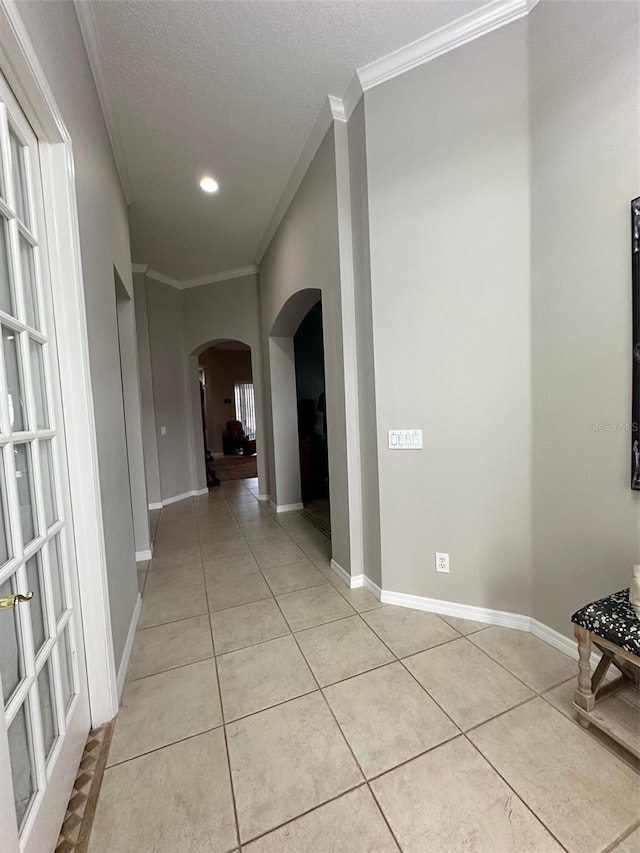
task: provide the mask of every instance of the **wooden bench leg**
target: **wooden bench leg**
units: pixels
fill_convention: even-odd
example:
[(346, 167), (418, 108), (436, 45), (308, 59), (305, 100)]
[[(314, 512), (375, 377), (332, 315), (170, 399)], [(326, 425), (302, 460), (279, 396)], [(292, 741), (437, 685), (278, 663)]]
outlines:
[[(593, 710), (595, 706), (595, 697), (592, 688), (590, 662), (591, 650), (591, 636), (589, 630), (577, 625), (574, 628), (574, 634), (578, 644), (579, 664), (578, 687), (575, 692), (574, 699), (576, 705), (584, 710), (589, 712)], [(579, 722), (583, 727), (588, 728), (591, 723), (579, 714)]]

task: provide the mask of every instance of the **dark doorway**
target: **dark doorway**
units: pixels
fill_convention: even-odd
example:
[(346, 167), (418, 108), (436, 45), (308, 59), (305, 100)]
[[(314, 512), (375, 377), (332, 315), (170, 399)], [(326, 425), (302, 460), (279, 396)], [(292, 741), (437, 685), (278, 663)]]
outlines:
[(301, 495), (305, 508), (322, 516), (330, 526), (327, 427), (325, 387), (322, 302), (318, 301), (310, 310), (302, 321), (294, 337), (294, 343), (301, 487)]

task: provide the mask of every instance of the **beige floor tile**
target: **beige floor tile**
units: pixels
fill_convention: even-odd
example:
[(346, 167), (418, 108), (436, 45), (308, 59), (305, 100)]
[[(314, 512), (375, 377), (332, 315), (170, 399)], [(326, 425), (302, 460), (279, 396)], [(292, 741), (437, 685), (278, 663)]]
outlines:
[(613, 849), (612, 853), (636, 853), (640, 848), (640, 827), (635, 830), (623, 840)]
[(187, 853), (225, 853), (236, 847), (233, 807), (223, 733), (220, 728), (148, 754), (107, 770), (104, 776), (89, 846), (90, 853)]
[(264, 576), (275, 596), (306, 588), (326, 584), (326, 579), (310, 561), (301, 562), (264, 570)]
[[(543, 698), (555, 708), (577, 724), (577, 716), (573, 704), (575, 690), (577, 686), (577, 677), (559, 685), (543, 694)], [(596, 740), (636, 772), (640, 774), (640, 760), (606, 734), (595, 726), (591, 726), (588, 730), (580, 729), (588, 732), (589, 736)], [(633, 705), (638, 708), (638, 697), (631, 707), (623, 693), (619, 692), (604, 701), (605, 707), (614, 712), (616, 718), (620, 720), (620, 713), (623, 719), (628, 721), (631, 717), (631, 725), (627, 725), (627, 729), (637, 734), (638, 726), (633, 717)], [(609, 681), (616, 676), (617, 670), (612, 666), (604, 681)]]
[(350, 589), (339, 579), (334, 576), (335, 582), (333, 584), (336, 589), (355, 610), (360, 613), (384, 607), (385, 605), (363, 588)]
[(465, 739), (460, 737), (433, 750), (372, 782), (373, 791), (404, 853), (424, 853), (428, 851), (490, 853), (559, 853), (562, 849), (491, 767)]
[(207, 600), (204, 583), (186, 586), (159, 588), (157, 585), (148, 590), (143, 600), (138, 628), (141, 629), (174, 621), (195, 617), (207, 612)]
[(141, 630), (136, 633), (128, 673), (128, 680), (131, 680), (199, 661), (213, 656), (210, 628), (208, 616), (200, 616), (195, 618), (183, 620)]
[(195, 544), (187, 547), (163, 549), (159, 548), (154, 548), (154, 554), (151, 563), (151, 571), (163, 568), (174, 568), (187, 565), (200, 564), (201, 557), (199, 544)]
[(214, 611), (271, 597), (271, 592), (261, 573), (255, 572), (238, 575), (234, 574), (207, 580), (207, 593), (210, 611)]
[(214, 659), (206, 660), (130, 682), (125, 687), (109, 753), (108, 764), (112, 765), (216, 727), (222, 724), (222, 720)]
[(325, 686), (393, 661), (395, 657), (364, 622), (356, 615), (302, 631), (295, 635), (306, 658), (320, 685)]
[(469, 636), (470, 640), (486, 652), (536, 692), (541, 692), (573, 676), (577, 670), (577, 664), (569, 657), (528, 632), (494, 626)]
[(445, 621), (461, 634), (465, 636), (487, 628), (487, 624), (464, 618), (443, 615), (439, 614), (444, 621)]
[(225, 721), (231, 721), (294, 698), (317, 689), (316, 683), (292, 635), (288, 635), (263, 643), (219, 656), (217, 660)]
[(203, 563), (224, 564), (233, 562), (240, 563), (247, 558), (251, 556), (251, 550), (243, 538), (242, 540), (219, 543), (203, 543), (200, 547)]
[(297, 563), (305, 560), (306, 556), (302, 550), (290, 540), (287, 544), (263, 547), (257, 545), (252, 548), (254, 556), (261, 569), (266, 569), (293, 563)]
[(224, 560), (211, 560), (203, 561), (203, 568), (206, 581), (229, 577), (255, 573), (260, 571), (258, 566), (252, 555), (250, 554)]
[(366, 786), (362, 786), (320, 807), (251, 843), (243, 847), (245, 853), (322, 853), (397, 853), (398, 849), (377, 805)]
[(411, 609), (392, 606), (386, 606), (376, 610), (363, 613), (362, 617), (398, 657), (404, 657), (460, 637), (458, 633), (434, 614)]
[(335, 590), (330, 584), (324, 585), (301, 590), (277, 597), (278, 602), (292, 630), (297, 631), (301, 630), (354, 614), (354, 610)]
[(398, 661), (391, 664), (329, 687), (324, 692), (342, 730), (367, 778), (380, 774), (457, 735), (460, 732)]
[(406, 666), (429, 693), (464, 731), (536, 695), (464, 637), (404, 659)]
[(174, 589), (179, 589), (203, 583), (203, 571), (201, 562), (188, 565), (175, 567), (153, 568), (153, 564), (148, 573), (146, 588), (147, 595), (158, 590)]
[(549, 829), (571, 853), (595, 853), (602, 850), (638, 820), (637, 776), (624, 764), (541, 698), (537, 698), (473, 730), (468, 736), (496, 769)]
[(357, 785), (362, 777), (321, 694), (316, 692), (227, 725), (229, 754), (240, 830), (241, 840), (248, 840), (281, 824)]
[(221, 546), (229, 547), (238, 544), (246, 544), (242, 533), (237, 526), (211, 527), (201, 525), (199, 529), (199, 538), (201, 549), (204, 546), (208, 547)]
[(215, 646), (215, 651), (217, 655), (253, 645), (288, 634), (289, 628), (273, 598), (263, 600), (211, 613), (211, 621)]

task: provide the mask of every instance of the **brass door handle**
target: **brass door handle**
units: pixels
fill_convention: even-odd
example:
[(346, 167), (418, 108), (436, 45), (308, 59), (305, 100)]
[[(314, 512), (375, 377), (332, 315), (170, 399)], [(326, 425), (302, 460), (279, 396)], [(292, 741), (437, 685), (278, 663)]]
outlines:
[(0, 598), (0, 609), (7, 609), (14, 608), (17, 603), (29, 601), (33, 598), (33, 592), (28, 592), (24, 594), (17, 594), (4, 598)]

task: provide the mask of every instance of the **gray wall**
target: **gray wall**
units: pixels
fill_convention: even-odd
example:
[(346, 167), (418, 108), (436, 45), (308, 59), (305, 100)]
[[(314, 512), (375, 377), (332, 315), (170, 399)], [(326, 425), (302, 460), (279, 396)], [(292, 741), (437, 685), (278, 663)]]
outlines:
[(238, 340), (250, 346), (256, 408), (257, 430), (257, 460), (260, 494), (269, 494), (267, 467), (268, 443), (266, 439), (263, 357), (260, 332), (258, 280), (257, 274), (181, 291), (184, 322), (184, 352), (189, 355), (201, 352), (212, 343), (227, 339)]
[[(340, 299), (340, 273), (338, 251), (338, 233), (334, 136), (333, 129), (326, 135), (261, 262), (260, 271), (260, 292), (262, 315), (262, 333), (265, 345), (283, 308), (298, 291), (308, 289), (321, 291), (324, 335), (330, 493), (332, 524), (332, 549), (334, 559), (349, 572), (350, 565), (349, 520), (346, 460), (346, 428), (344, 406), (344, 367), (342, 357), (342, 325)], [(294, 383), (293, 394), (286, 397), (293, 411), (294, 431), (290, 436), (298, 436), (295, 406), (295, 372), (293, 368), (293, 347), (290, 352), (280, 344), (269, 349), (280, 359), (291, 362), (287, 375)], [(288, 482), (295, 482), (295, 467), (299, 478), (299, 459), (296, 451), (281, 457), (292, 468), (283, 475)], [(312, 303), (286, 329), (277, 331), (277, 337), (292, 336)], [(273, 426), (269, 423), (268, 437), (273, 447)], [(267, 393), (271, 394), (269, 370), (267, 370)], [(283, 409), (276, 401), (276, 414)], [(297, 437), (292, 447), (297, 450)], [(287, 421), (292, 418), (288, 410)], [(278, 498), (279, 503), (289, 502)]]
[[(144, 275), (144, 284), (136, 281), (136, 308), (139, 330), (139, 359), (143, 376), (143, 408), (145, 457), (151, 490), (155, 482), (160, 494), (149, 499), (158, 502), (207, 487), (200, 411), (197, 356), (213, 342), (229, 339), (238, 340), (250, 346), (256, 403), (258, 466), (261, 493), (268, 494), (262, 361), (257, 275), (249, 276), (181, 291)], [(157, 477), (154, 471), (154, 459), (157, 459)], [(162, 426), (166, 427), (166, 435), (161, 434)]]
[[(146, 291), (155, 416), (161, 495), (163, 500), (186, 494), (194, 489), (191, 467), (191, 437), (188, 414), (189, 399), (186, 378), (181, 292), (175, 288), (147, 278)], [(166, 434), (161, 434), (164, 427)]]
[(138, 592), (133, 527), (121, 387), (114, 279), (114, 266), (128, 293), (133, 294), (127, 212), (94, 84), (73, 6), (67, 2), (18, 2), (19, 10), (73, 142), (80, 236), (96, 426), (115, 662), (119, 666)]
[(629, 585), (630, 565), (638, 561), (640, 495), (630, 491), (630, 434), (616, 425), (630, 422), (631, 362), (631, 294), (629, 200), (640, 193), (640, 133), (638, 109), (638, 3), (540, 3), (529, 16), (531, 107), (532, 265), (534, 443), (533, 447), (533, 513), (535, 594), (533, 616), (557, 630), (566, 631), (570, 614), (586, 602)]
[[(385, 589), (527, 614), (531, 604), (531, 431), (527, 49), (526, 22), (518, 22), (365, 93), (375, 387), (378, 436), (382, 584)], [(392, 427), (424, 429), (424, 451), (391, 451), (386, 448), (386, 431)], [(435, 574), (435, 551), (450, 552), (451, 575)]]
[(365, 101), (363, 97), (353, 113), (348, 124), (349, 164), (351, 201), (357, 356), (361, 476), (362, 482), (363, 565), (366, 576), (381, 586), (380, 500), (379, 496), (377, 420), (375, 380), (375, 353), (373, 335), (372, 314), (369, 221), (365, 121)]
[(144, 274), (137, 273), (133, 275), (135, 303), (136, 329), (140, 383), (142, 422), (142, 433), (148, 501), (152, 504), (160, 503), (162, 498), (159, 467), (157, 435), (155, 416), (155, 404), (153, 390), (153, 378), (151, 358), (148, 313), (146, 290), (146, 279)]

